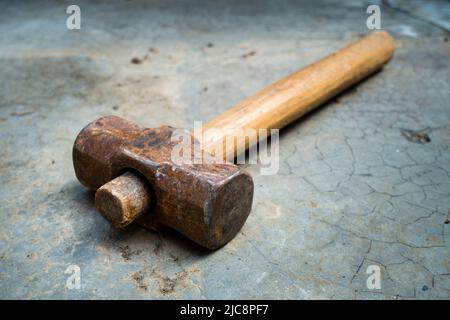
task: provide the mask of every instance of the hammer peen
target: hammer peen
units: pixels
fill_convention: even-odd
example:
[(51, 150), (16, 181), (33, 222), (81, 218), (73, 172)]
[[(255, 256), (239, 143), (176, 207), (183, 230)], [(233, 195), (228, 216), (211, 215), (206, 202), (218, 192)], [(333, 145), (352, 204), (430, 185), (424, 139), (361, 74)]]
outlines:
[[(171, 152), (176, 143), (170, 139), (176, 128), (165, 126), (156, 129), (144, 128), (116, 116), (107, 116), (94, 121), (85, 127), (76, 138), (73, 149), (73, 160), (76, 176), (81, 183), (92, 190), (96, 190), (95, 199), (96, 207), (111, 224), (117, 227), (124, 227), (134, 221), (147, 228), (158, 229), (163, 226), (169, 226), (206, 248), (215, 249), (224, 245), (236, 235), (245, 222), (251, 210), (254, 188), (252, 178), (245, 170), (230, 162), (216, 162), (177, 164), (171, 160)], [(225, 143), (227, 137), (235, 137), (242, 133), (242, 129), (280, 129), (376, 71), (391, 59), (395, 50), (395, 42), (388, 33), (380, 31), (371, 33), (337, 52), (278, 81), (243, 101), (203, 126), (202, 157), (214, 161), (214, 151), (221, 147), (223, 159), (231, 159), (253, 145), (248, 141), (244, 144)], [(211, 128), (220, 129), (226, 135), (218, 137)]]

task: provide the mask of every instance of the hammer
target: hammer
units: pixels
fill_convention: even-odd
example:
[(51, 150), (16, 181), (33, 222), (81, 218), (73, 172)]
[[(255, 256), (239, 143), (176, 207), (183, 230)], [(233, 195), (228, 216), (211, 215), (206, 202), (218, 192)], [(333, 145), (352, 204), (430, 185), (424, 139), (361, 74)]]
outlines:
[[(233, 239), (244, 224), (251, 210), (254, 187), (252, 178), (245, 170), (228, 161), (210, 161), (180, 164), (172, 162), (171, 153), (176, 144), (171, 138), (176, 129), (167, 125), (157, 128), (141, 128), (136, 124), (115, 116), (106, 116), (92, 122), (82, 129), (75, 141), (73, 148), (73, 160), (76, 176), (83, 185), (95, 192), (95, 203), (98, 210), (114, 227), (124, 227), (134, 221), (147, 228), (158, 230), (164, 226), (171, 227), (200, 245), (210, 249), (217, 249)], [(243, 145), (224, 143), (227, 137), (234, 137), (243, 129), (280, 129), (376, 71), (391, 59), (395, 50), (395, 42), (387, 32), (372, 32), (337, 52), (278, 81), (243, 101), (204, 125), (201, 157), (208, 160), (217, 160), (212, 150), (223, 149), (222, 158), (229, 159), (251, 147), (253, 143), (248, 141)], [(225, 132), (224, 137), (214, 134), (207, 128), (215, 128)], [(198, 146), (198, 140), (192, 139), (192, 147)]]

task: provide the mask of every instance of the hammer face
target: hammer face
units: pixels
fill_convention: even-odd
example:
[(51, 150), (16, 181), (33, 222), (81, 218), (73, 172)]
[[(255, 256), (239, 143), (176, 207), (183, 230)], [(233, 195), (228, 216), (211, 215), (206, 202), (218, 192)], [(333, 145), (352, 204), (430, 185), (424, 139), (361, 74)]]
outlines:
[[(200, 164), (175, 164), (171, 159), (171, 154), (176, 142), (171, 141), (174, 128), (166, 126), (155, 129), (141, 128), (135, 124), (115, 116), (107, 116), (99, 119), (91, 123), (80, 132), (74, 144), (73, 153), (74, 168), (78, 179), (87, 187), (94, 190), (128, 170), (138, 170), (151, 185), (153, 197), (156, 201), (150, 212), (140, 217), (137, 223), (154, 229), (163, 224), (175, 229), (204, 247), (215, 249), (230, 241), (242, 227), (250, 213), (253, 195), (253, 182), (251, 177), (246, 171), (231, 163), (225, 163), (221, 160), (210, 161), (212, 157), (205, 153), (203, 157), (209, 160)], [(194, 150), (194, 138), (191, 150)]]

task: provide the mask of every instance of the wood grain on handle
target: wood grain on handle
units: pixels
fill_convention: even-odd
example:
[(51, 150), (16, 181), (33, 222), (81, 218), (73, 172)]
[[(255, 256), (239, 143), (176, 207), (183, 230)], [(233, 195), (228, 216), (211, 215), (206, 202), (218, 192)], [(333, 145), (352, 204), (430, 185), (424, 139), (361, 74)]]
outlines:
[(224, 158), (231, 159), (252, 145), (239, 146), (234, 143), (226, 144), (223, 136), (219, 134), (217, 130), (208, 130), (212, 128), (218, 129), (227, 137), (238, 137), (243, 134), (243, 129), (247, 128), (258, 129), (280, 129), (354, 84), (378, 70), (391, 59), (395, 50), (395, 44), (393, 38), (386, 32), (380, 31), (371, 33), (337, 52), (282, 79), (269, 86), (210, 121), (203, 126), (203, 149), (212, 153), (222, 146)]

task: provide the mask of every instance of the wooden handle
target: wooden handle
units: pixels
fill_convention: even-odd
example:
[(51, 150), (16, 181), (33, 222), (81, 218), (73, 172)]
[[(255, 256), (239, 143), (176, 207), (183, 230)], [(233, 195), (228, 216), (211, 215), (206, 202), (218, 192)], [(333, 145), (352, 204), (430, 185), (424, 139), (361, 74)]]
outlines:
[(245, 146), (234, 143), (226, 143), (227, 136), (232, 142), (235, 137), (242, 136), (245, 128), (258, 129), (280, 129), (349, 87), (376, 71), (391, 59), (395, 50), (395, 44), (393, 38), (385, 31), (371, 33), (337, 52), (278, 81), (262, 90), (255, 95), (245, 100), (209, 122), (203, 126), (203, 149), (217, 155), (218, 148), (223, 148), (222, 156), (226, 159), (232, 159), (241, 152), (250, 147), (252, 143), (247, 140)]

